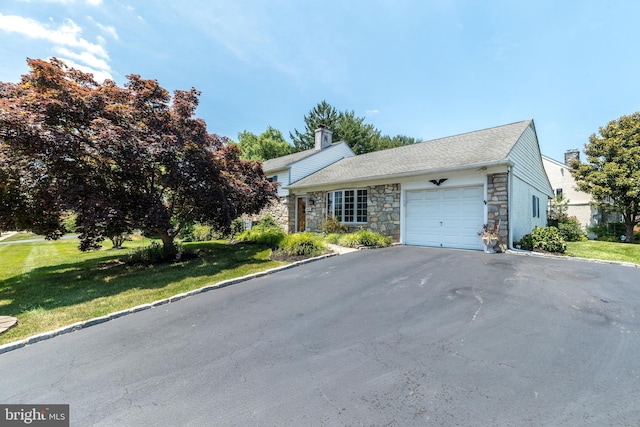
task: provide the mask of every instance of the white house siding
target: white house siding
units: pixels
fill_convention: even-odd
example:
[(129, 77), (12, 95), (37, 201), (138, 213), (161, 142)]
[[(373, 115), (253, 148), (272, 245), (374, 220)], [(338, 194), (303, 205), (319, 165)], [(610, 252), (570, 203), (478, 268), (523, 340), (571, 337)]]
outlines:
[(280, 197), (284, 197), (289, 195), (289, 191), (283, 187), (289, 184), (289, 169), (282, 169), (280, 170), (270, 171), (265, 175), (269, 178), (274, 178), (279, 184), (277, 190), (277, 195)]
[[(525, 234), (529, 234), (535, 226), (545, 227), (547, 223), (547, 218), (548, 198), (546, 194), (534, 188), (516, 176), (512, 177), (513, 190), (510, 195), (511, 199), (511, 210), (510, 214), (512, 226), (512, 242), (520, 240)], [(539, 198), (539, 217), (534, 217), (533, 212), (533, 195)]]
[(513, 175), (518, 178), (527, 183), (538, 191), (542, 193), (544, 198), (553, 197), (553, 192), (541, 160), (541, 156), (538, 142), (533, 124), (530, 124), (525, 130), (511, 150), (507, 158), (515, 164), (512, 170)]
[(570, 169), (567, 165), (547, 157), (542, 157), (544, 167), (554, 191), (561, 188), (564, 199), (569, 201), (567, 212), (568, 216), (575, 216), (578, 220), (583, 228), (596, 225), (597, 215), (597, 210), (590, 205), (592, 199), (589, 194), (578, 190), (576, 184), (575, 180), (571, 174)]
[(315, 154), (300, 160), (290, 165), (290, 180), (288, 184), (293, 183), (325, 167), (338, 161), (343, 158), (354, 156), (353, 152), (346, 143), (340, 142), (322, 150), (320, 150)]

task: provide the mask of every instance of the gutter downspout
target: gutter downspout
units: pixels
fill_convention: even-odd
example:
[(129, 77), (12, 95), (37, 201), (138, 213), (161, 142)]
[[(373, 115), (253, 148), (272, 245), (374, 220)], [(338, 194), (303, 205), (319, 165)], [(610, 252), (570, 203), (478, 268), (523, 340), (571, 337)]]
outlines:
[(509, 165), (507, 170), (508, 176), (508, 240), (507, 245), (508, 249), (513, 250), (513, 215), (512, 211), (513, 201), (513, 174), (512, 172), (513, 166)]

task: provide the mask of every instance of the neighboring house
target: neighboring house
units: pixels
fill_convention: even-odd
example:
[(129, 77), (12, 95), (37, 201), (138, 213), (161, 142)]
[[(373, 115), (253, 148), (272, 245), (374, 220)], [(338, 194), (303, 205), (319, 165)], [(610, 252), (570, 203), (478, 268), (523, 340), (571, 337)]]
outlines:
[[(329, 214), (352, 229), (367, 229), (386, 235), (403, 244), (470, 249), (483, 249), (482, 241), (478, 233), (486, 223), (492, 225), (499, 219), (501, 240), (510, 246), (538, 225), (545, 226), (548, 199), (554, 195), (544, 170), (533, 119), (511, 124), (357, 156), (347, 156), (301, 178), (293, 179), (293, 164), (289, 163), (289, 179), (282, 180), (282, 189), (288, 191), (287, 216), (296, 220), (289, 220), (288, 231), (320, 231), (322, 222)], [(265, 163), (264, 168), (268, 175), (276, 169), (270, 165), (279, 164), (279, 158)]]
[(576, 217), (580, 223), (583, 229), (596, 225), (600, 219), (600, 213), (591, 205), (592, 199), (590, 194), (578, 190), (576, 182), (571, 173), (570, 162), (574, 160), (579, 160), (579, 150), (567, 150), (564, 155), (564, 163), (555, 160), (543, 155), (542, 158), (544, 167), (550, 182), (554, 191), (555, 196), (562, 195), (564, 199), (569, 201), (567, 208), (567, 215)]
[(542, 158), (544, 167), (554, 191), (554, 195), (562, 194), (563, 198), (569, 201), (567, 207), (567, 215), (576, 217), (584, 230), (600, 223), (613, 222), (621, 222), (620, 215), (615, 213), (605, 213), (592, 205), (593, 199), (590, 194), (578, 190), (576, 182), (571, 173), (570, 163), (574, 160), (580, 160), (580, 151), (575, 149), (565, 151), (564, 158), (564, 163), (562, 163), (543, 155)]

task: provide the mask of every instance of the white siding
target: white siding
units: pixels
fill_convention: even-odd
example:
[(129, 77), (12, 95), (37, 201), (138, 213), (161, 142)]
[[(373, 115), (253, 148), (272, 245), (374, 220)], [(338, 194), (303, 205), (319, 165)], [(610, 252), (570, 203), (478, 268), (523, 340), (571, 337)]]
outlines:
[(569, 167), (565, 164), (543, 156), (543, 164), (551, 184), (554, 191), (561, 187), (564, 198), (569, 201), (567, 212), (568, 216), (575, 216), (584, 228), (595, 225), (597, 221), (595, 220), (597, 212), (590, 204), (592, 197), (587, 193), (578, 190), (576, 184), (575, 180), (571, 174)]
[[(513, 178), (513, 191), (510, 195), (511, 201), (511, 210), (510, 219), (512, 226), (512, 242), (520, 240), (525, 234), (529, 234), (535, 226), (545, 227), (547, 223), (548, 196), (515, 176)], [(539, 198), (539, 207), (540, 217), (534, 217), (533, 212), (533, 204), (532, 199), (534, 195)]]
[(538, 141), (533, 124), (530, 124), (525, 130), (509, 153), (508, 157), (514, 164), (512, 171), (513, 175), (527, 183), (540, 193), (542, 193), (544, 198), (553, 197), (553, 191), (543, 166)]
[(277, 190), (278, 196), (287, 196), (289, 193), (289, 191), (283, 188), (289, 184), (289, 169), (282, 169), (280, 170), (272, 171), (266, 174), (268, 178), (272, 178), (279, 183)]
[(319, 151), (315, 154), (298, 161), (290, 165), (290, 183), (293, 183), (329, 165), (334, 163), (343, 158), (354, 156), (353, 152), (346, 143), (341, 142)]

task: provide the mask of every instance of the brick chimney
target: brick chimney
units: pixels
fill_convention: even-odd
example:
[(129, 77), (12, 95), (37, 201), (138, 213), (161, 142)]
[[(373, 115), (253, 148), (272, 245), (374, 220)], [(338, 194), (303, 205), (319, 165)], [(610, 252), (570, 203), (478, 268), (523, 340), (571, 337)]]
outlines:
[(567, 150), (564, 154), (564, 159), (565, 165), (570, 166), (572, 161), (576, 160), (580, 161), (580, 153), (578, 149), (569, 149), (571, 150)]
[(321, 123), (315, 131), (315, 150), (321, 150), (331, 146), (332, 142), (332, 131), (328, 129), (325, 125), (322, 124)]

